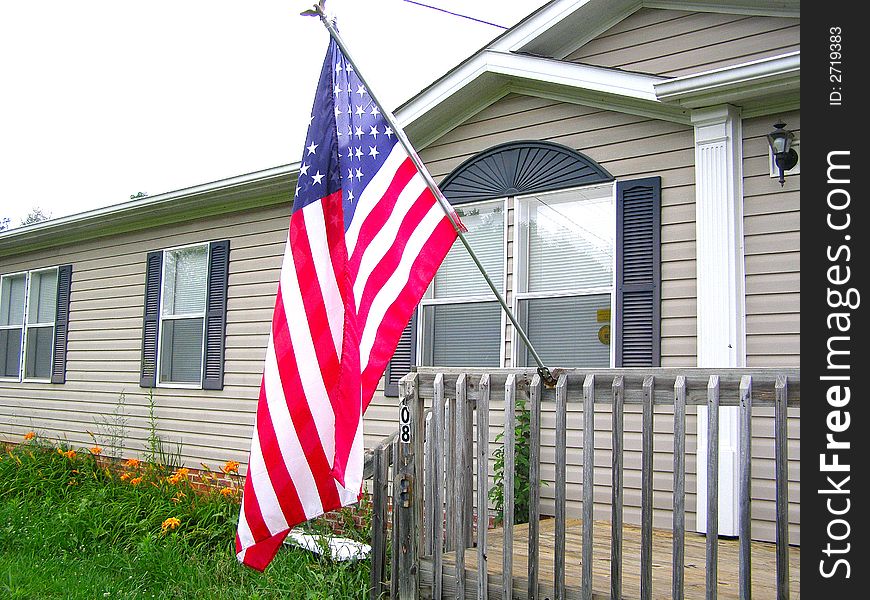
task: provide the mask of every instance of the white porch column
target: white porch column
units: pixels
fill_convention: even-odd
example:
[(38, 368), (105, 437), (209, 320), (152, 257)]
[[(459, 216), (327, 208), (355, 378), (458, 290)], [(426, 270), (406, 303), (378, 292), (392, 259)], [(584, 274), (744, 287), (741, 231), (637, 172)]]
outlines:
[[(695, 132), (696, 234), (697, 260), (697, 367), (737, 367), (745, 365), (745, 317), (742, 176), (742, 138), (741, 117), (738, 107), (726, 105), (694, 111), (692, 116)], [(719, 482), (719, 534), (724, 535), (737, 535), (738, 515), (738, 408), (724, 406), (720, 409)], [(696, 530), (706, 531), (706, 509), (707, 407), (698, 407), (697, 440), (697, 511)]]

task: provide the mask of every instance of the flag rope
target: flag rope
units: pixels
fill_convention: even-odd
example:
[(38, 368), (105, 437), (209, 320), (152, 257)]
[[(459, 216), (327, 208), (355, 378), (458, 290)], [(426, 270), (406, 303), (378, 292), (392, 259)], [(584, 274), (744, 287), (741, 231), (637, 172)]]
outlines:
[(393, 130), (409, 157), (420, 173), (426, 184), (437, 200), (471, 258), (529, 351), (537, 365), (537, 372), (547, 387), (555, 387), (556, 379), (545, 365), (524, 330), (520, 325), (501, 294), (488, 274), (464, 234), (464, 228), (457, 219), (455, 213), (408, 139), (404, 131), (399, 125), (392, 113), (381, 104), (359, 70), (338, 31), (326, 15), (324, 4), (324, 0), (320, 0), (309, 10), (301, 12), (301, 16), (318, 16), (354, 70), (359, 79), (368, 91), (369, 96), (381, 112), (383, 117)]

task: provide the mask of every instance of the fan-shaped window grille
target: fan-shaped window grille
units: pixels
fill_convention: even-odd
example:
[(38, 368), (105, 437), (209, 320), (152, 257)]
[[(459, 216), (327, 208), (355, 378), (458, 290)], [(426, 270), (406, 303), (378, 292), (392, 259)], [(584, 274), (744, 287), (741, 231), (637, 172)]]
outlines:
[(593, 160), (570, 148), (556, 143), (541, 141), (522, 141), (498, 145), (467, 160), (454, 170), (440, 185), (440, 189), (452, 204), (548, 191), (612, 181), (614, 177)]

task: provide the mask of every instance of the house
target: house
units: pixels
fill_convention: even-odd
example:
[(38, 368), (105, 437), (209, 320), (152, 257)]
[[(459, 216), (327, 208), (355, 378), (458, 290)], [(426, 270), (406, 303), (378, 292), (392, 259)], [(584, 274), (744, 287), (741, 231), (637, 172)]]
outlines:
[[(800, 164), (789, 170), (781, 186), (767, 139), (778, 120), (800, 138), (799, 3), (795, 1), (553, 0), (441, 77), (395, 112), (427, 166), (469, 228), (469, 239), (546, 362), (554, 366), (799, 367), (800, 253)], [(180, 444), (181, 459), (190, 464), (246, 461), (294, 185), (303, 174), (295, 163), (0, 233), (0, 437), (15, 442), (28, 430), (79, 445), (89, 444), (88, 431), (105, 436), (123, 431), (124, 455), (142, 451), (150, 432), (149, 410), (153, 409), (161, 437)], [(396, 385), (412, 365), (511, 367), (531, 365), (527, 351), (458, 245), (446, 260), (408, 329), (365, 418), (368, 446), (397, 429)], [(761, 413), (753, 425), (753, 533), (772, 540), (772, 417)], [(720, 533), (733, 533), (736, 519), (736, 422), (725, 409), (720, 437)], [(689, 414), (688, 510), (703, 531), (705, 419)], [(639, 463), (630, 435), (625, 457), (627, 520), (637, 502)], [(790, 417), (790, 479), (799, 482), (799, 416)], [(800, 543), (799, 485), (790, 490), (790, 541)], [(664, 450), (656, 461), (656, 476), (668, 474), (669, 458)], [(580, 459), (569, 455), (569, 487)], [(638, 432), (636, 421), (626, 418), (626, 432)], [(543, 478), (552, 476), (553, 465), (543, 465)], [(656, 520), (667, 519), (667, 507), (659, 508)]]

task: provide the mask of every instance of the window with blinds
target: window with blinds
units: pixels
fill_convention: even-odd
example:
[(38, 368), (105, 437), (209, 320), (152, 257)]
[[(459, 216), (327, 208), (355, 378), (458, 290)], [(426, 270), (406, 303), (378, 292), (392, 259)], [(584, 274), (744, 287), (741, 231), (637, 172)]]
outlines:
[[(59, 267), (0, 276), (0, 378), (19, 381), (63, 382), (55, 378), (59, 355), (65, 356), (65, 344), (66, 322), (62, 323), (63, 340), (57, 344), (58, 329), (57, 325), (58, 311), (61, 304), (59, 298)], [(63, 285), (64, 298), (68, 301), (69, 280), (68, 276)], [(70, 272), (71, 266), (64, 266), (65, 274)]]
[[(610, 333), (614, 282), (615, 218), (613, 184), (609, 184), (523, 196), (516, 198), (515, 305), (518, 320), (544, 362), (555, 367), (607, 367), (611, 366)], [(528, 351), (522, 343), (516, 343), (517, 366), (530, 366), (534, 364)]]
[(188, 384), (200, 385), (202, 378), (204, 330), (208, 278), (209, 244), (166, 250), (163, 254), (163, 265), (160, 322), (159, 358), (159, 383)]
[[(463, 245), (458, 242), (453, 246), (440, 267), (426, 296), (421, 302), (422, 319), (420, 325), (422, 345), (421, 363), (426, 365), (445, 366), (501, 366), (502, 346), (502, 323), (500, 307), (486, 282)], [(465, 235), (494, 284), (504, 293), (505, 277), (505, 202), (501, 200), (465, 205), (456, 209), (468, 230)]]

